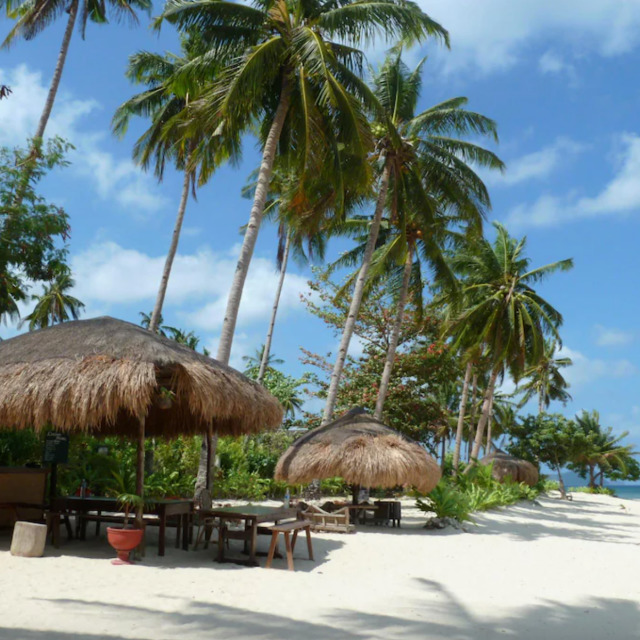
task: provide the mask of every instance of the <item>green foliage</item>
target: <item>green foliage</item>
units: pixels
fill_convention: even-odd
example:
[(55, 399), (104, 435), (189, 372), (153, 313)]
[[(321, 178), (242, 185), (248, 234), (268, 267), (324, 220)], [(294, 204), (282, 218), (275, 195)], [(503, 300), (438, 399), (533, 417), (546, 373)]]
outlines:
[(548, 493), (552, 491), (559, 491), (560, 486), (558, 481), (548, 479), (544, 478), (539, 483), (539, 489), (541, 493)]
[(418, 499), (416, 503), (418, 508), (427, 513), (432, 513), (438, 519), (448, 518), (454, 519), (460, 522), (471, 520), (470, 514), (472, 510), (468, 494), (462, 489), (443, 480), (441, 480), (428, 497), (427, 500)]
[(43, 436), (30, 429), (24, 429), (22, 430), (0, 430), (0, 466), (23, 466), (27, 464), (39, 464), (42, 459), (42, 454), (44, 442)]
[[(270, 366), (266, 369), (263, 384), (271, 394), (275, 396), (281, 404), (285, 413), (285, 417), (290, 420), (294, 418), (296, 413), (301, 410), (304, 402), (301, 386), (307, 383), (307, 376), (297, 379), (285, 374), (277, 369)], [(257, 380), (259, 371), (259, 363), (253, 364), (243, 373), (252, 379)]]
[(58, 137), (49, 140), (45, 150), (30, 153), (22, 149), (0, 148), (0, 321), (15, 320), (19, 318), (18, 303), (26, 300), (30, 283), (36, 281), (51, 282), (57, 273), (64, 268), (67, 254), (66, 246), (60, 244), (68, 238), (70, 229), (67, 215), (62, 208), (50, 203), (35, 190), (39, 182), (54, 169), (66, 166), (65, 155), (72, 146)]

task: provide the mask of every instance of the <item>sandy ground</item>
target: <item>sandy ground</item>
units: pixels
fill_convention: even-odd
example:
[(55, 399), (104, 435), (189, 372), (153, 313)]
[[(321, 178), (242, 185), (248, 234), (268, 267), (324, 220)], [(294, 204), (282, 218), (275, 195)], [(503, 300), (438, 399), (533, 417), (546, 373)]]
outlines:
[[(428, 531), (422, 528), (424, 516), (404, 505), (402, 529), (362, 527), (355, 535), (315, 534), (314, 539), (315, 563), (308, 562), (304, 543), (296, 549), (296, 572), (287, 572), (284, 560), (275, 560), (273, 570), (212, 563), (215, 547), (193, 553), (170, 548), (162, 559), (151, 545), (143, 563), (131, 567), (111, 566), (112, 552), (103, 538), (64, 542), (58, 551), (48, 546), (46, 558), (26, 559), (9, 555), (9, 537), (0, 537), (0, 640), (26, 640), (135, 639), (139, 640), (245, 638), (318, 640), (328, 638), (352, 640), (365, 638), (479, 640), (505, 637), (521, 640), (590, 639), (625, 640), (640, 639), (640, 502), (576, 494), (574, 502), (564, 502), (552, 497), (479, 516), (468, 534), (457, 530)], [(260, 547), (266, 550), (267, 538), (261, 538)]]

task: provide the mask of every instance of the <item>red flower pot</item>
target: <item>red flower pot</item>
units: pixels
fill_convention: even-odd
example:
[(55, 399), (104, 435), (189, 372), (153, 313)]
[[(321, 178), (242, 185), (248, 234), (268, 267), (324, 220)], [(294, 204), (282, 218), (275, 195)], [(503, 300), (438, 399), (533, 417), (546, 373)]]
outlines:
[(112, 560), (112, 564), (124, 564), (128, 565), (133, 563), (129, 560), (130, 552), (140, 545), (144, 534), (143, 529), (128, 529), (111, 527), (107, 527), (107, 538), (109, 543), (117, 552), (117, 558)]

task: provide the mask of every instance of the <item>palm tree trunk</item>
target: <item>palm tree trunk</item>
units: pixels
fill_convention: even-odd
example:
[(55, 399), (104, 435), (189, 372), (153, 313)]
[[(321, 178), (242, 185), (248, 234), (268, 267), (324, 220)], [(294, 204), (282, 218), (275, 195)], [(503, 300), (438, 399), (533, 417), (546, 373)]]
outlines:
[(595, 481), (594, 466), (596, 465), (589, 464), (589, 487), (593, 489), (594, 487), (595, 489)]
[(489, 412), (489, 417), (487, 423), (487, 431), (486, 442), (485, 455), (489, 455), (491, 452), (492, 446), (491, 442), (492, 438), (493, 411), (493, 395), (492, 395), (490, 407)]
[(79, 0), (73, 0), (68, 9), (69, 15), (63, 37), (52, 79), (38, 125), (33, 137), (32, 144), (28, 158), (24, 165), (23, 175), (16, 191), (15, 204), (16, 209), (21, 206), (37, 158), (39, 154), (43, 136), (55, 101), (66, 59), (79, 7)]
[(542, 388), (542, 386), (539, 391), (539, 414), (545, 413), (544, 412), (545, 408), (544, 403), (544, 392)]
[(484, 430), (489, 418), (494, 389), (498, 374), (498, 370), (494, 369), (491, 374), (489, 382), (485, 391), (483, 402), (482, 411), (478, 424), (476, 435), (471, 454), (471, 459), (469, 465), (465, 471), (465, 473), (469, 472), (476, 463), (479, 455), (481, 445), (483, 440)]
[(332, 373), (322, 420), (322, 426), (331, 421), (337, 401), (338, 388), (346, 359), (350, 341), (354, 331), (355, 325), (363, 299), (365, 286), (379, 232), (387, 194), (391, 169), (390, 163), (385, 160), (375, 212), (372, 221), (361, 267), (355, 285), (352, 299), (342, 336), (336, 361)]
[(440, 464), (441, 472), (444, 473), (446, 457), (446, 443), (447, 439), (445, 434), (442, 438), (441, 441), (441, 462)]
[(59, 86), (67, 55), (74, 26), (78, 10), (78, 0), (74, 0), (69, 7), (69, 15), (56, 65), (44, 107), (34, 137), (38, 141), (42, 139), (47, 124), (51, 113)]
[(407, 299), (413, 262), (413, 249), (409, 246), (404, 267), (402, 286), (397, 305), (397, 313), (390, 340), (387, 352), (385, 364), (378, 393), (374, 415), (376, 419), (381, 420), (384, 405), (387, 394), (394, 363), (402, 326)]
[(456, 438), (453, 456), (453, 474), (456, 475), (458, 470), (464, 423), (465, 412), (468, 399), (469, 384), (471, 379), (472, 365), (470, 361), (466, 365), (465, 375), (463, 383), (462, 394), (459, 411), (456, 433)]
[[(254, 200), (229, 295), (216, 358), (225, 365), (229, 362), (239, 307), (247, 274), (259, 232), (271, 179), (277, 146), (290, 104), (290, 88), (286, 75), (283, 81), (279, 103), (265, 143), (261, 165), (259, 171)], [(210, 488), (210, 470), (209, 463), (213, 464), (217, 443), (217, 437), (213, 436), (209, 438), (203, 438), (198, 469), (198, 478), (200, 482), (205, 479), (206, 489)], [(199, 488), (197, 480), (195, 489)]]
[[(185, 170), (182, 191), (177, 215), (169, 250), (166, 258), (163, 272), (154, 308), (150, 319), (149, 328), (150, 332), (157, 332), (160, 321), (162, 310), (173, 262), (177, 251), (181, 230), (188, 200), (191, 177), (189, 170)], [(188, 166), (191, 158), (189, 153), (185, 164)]]
[(286, 273), (288, 258), (290, 247), (290, 234), (288, 231), (283, 254), (279, 280), (278, 284), (269, 327), (265, 342), (264, 348), (258, 374), (258, 382), (262, 384), (266, 372), (271, 346), (273, 333), (282, 289)]
[(472, 382), (472, 388), (471, 411), (469, 429), (469, 435), (467, 457), (467, 461), (471, 461), (471, 455), (473, 434), (475, 433), (476, 406), (478, 386), (477, 384), (478, 380), (478, 375), (474, 372)]
[(280, 100), (272, 123), (265, 144), (249, 221), (247, 225), (228, 300), (217, 355), (217, 359), (224, 364), (228, 364), (236, 325), (238, 312), (245, 282), (262, 220), (272, 174), (274, 161), (280, 136), (290, 106), (290, 90), (288, 81), (285, 76), (281, 91)]
[(559, 488), (561, 495), (561, 499), (566, 499), (567, 496), (565, 484), (563, 478), (561, 474), (560, 465), (556, 455), (556, 468), (558, 476), (559, 482)]

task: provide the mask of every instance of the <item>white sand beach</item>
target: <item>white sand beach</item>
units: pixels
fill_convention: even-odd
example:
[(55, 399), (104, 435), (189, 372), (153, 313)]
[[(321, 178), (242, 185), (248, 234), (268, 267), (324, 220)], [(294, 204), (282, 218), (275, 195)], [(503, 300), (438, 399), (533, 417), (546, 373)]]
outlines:
[[(366, 638), (480, 640), (506, 637), (521, 640), (589, 639), (628, 640), (640, 638), (640, 502), (576, 493), (573, 503), (546, 496), (536, 504), (523, 504), (476, 516), (477, 526), (469, 525), (469, 534), (451, 529), (432, 531), (423, 530), (424, 516), (405, 503), (402, 529), (362, 528), (354, 535), (314, 534), (315, 563), (307, 560), (304, 543), (296, 548), (296, 572), (287, 572), (285, 560), (276, 560), (271, 570), (211, 562), (216, 548), (186, 552), (169, 547), (165, 558), (159, 558), (152, 544), (143, 563), (128, 567), (111, 565), (112, 552), (104, 538), (64, 542), (59, 550), (47, 547), (47, 557), (29, 560), (9, 555), (9, 536), (0, 537), (0, 639), (5, 640), (73, 640), (262, 638), (266, 640), (338, 638), (348, 640)], [(262, 549), (267, 547), (267, 537), (259, 541)]]

